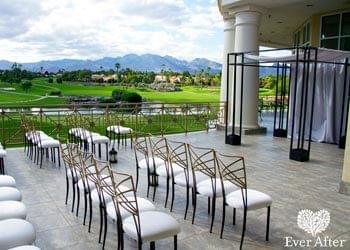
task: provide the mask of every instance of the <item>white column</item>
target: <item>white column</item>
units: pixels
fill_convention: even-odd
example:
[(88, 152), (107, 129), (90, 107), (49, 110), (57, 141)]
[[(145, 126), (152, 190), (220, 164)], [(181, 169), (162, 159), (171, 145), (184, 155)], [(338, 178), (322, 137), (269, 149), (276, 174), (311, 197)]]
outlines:
[[(259, 35), (260, 13), (256, 11), (244, 11), (235, 13), (236, 20), (235, 25), (235, 52), (259, 51)], [(258, 101), (259, 79), (258, 67), (244, 67), (243, 84), (243, 103), (242, 126), (246, 129), (254, 129), (259, 127), (258, 122)], [(239, 66), (237, 69), (237, 95), (236, 93), (237, 100), (236, 105), (239, 107), (235, 110), (240, 110), (240, 98), (241, 84), (241, 69)], [(239, 123), (239, 112), (236, 111), (236, 127)]]
[[(221, 83), (220, 100), (222, 102), (226, 102), (227, 100), (227, 54), (230, 53), (234, 52), (235, 32), (235, 18), (224, 18), (224, 46), (223, 50), (222, 71)], [(232, 124), (232, 120), (231, 113), (232, 113), (231, 108), (229, 108), (228, 115), (228, 124)], [(231, 66), (230, 73), (230, 89), (232, 90), (232, 68)], [(228, 100), (232, 100), (232, 91), (231, 91), (230, 91)]]

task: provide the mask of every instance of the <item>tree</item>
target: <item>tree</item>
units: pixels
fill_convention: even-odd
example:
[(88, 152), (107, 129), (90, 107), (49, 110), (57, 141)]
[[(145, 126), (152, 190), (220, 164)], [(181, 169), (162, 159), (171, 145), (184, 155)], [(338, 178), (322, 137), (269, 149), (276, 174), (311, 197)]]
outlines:
[(119, 70), (121, 66), (120, 63), (115, 63), (116, 72), (117, 78), (118, 81), (119, 79)]
[(56, 83), (60, 83), (61, 85), (62, 81), (62, 78), (60, 77), (58, 78), (56, 78)]
[(21, 85), (22, 89), (26, 92), (28, 92), (32, 86), (32, 85), (31, 81), (27, 80), (24, 80)]

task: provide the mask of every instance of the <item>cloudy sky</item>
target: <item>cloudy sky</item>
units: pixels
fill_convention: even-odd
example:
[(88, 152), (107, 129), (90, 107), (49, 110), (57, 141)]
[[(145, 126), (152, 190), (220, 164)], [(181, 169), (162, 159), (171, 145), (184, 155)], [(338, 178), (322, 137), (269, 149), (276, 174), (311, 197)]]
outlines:
[(150, 53), (174, 56), (183, 59), (193, 59), (197, 57), (204, 57), (218, 61), (221, 59), (223, 34), (223, 22), (218, 10), (216, 0), (0, 0), (0, 59), (22, 62), (68, 58), (93, 59), (109, 56), (113, 57), (133, 53), (139, 54)]

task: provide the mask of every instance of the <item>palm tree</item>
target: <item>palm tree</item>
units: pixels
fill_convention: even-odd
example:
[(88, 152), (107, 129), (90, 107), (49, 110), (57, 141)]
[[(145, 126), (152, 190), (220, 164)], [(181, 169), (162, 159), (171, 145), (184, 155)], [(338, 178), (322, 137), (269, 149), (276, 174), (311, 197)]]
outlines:
[(119, 80), (119, 70), (121, 66), (120, 63), (115, 63), (116, 72), (117, 76), (117, 80)]

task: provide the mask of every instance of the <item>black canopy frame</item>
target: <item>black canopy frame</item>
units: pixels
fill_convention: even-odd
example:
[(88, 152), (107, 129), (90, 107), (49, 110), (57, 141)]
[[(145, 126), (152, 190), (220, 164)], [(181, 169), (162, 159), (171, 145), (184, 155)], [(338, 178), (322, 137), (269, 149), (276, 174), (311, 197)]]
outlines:
[[(276, 74), (277, 82), (275, 92), (273, 136), (278, 137), (287, 137), (288, 133), (288, 129), (290, 129), (290, 150), (289, 155), (290, 159), (298, 161), (308, 161), (310, 156), (312, 137), (312, 129), (314, 112), (315, 90), (317, 75), (317, 66), (319, 63), (326, 64), (345, 65), (345, 73), (343, 85), (343, 90), (341, 116), (341, 124), (339, 132), (339, 140), (338, 144), (340, 148), (344, 148), (347, 129), (347, 125), (349, 106), (350, 89), (348, 77), (348, 70), (349, 64), (348, 59), (344, 62), (318, 60), (318, 48), (308, 46), (304, 47), (296, 47), (273, 49), (267, 49), (256, 51), (233, 53), (228, 53), (226, 62), (227, 68), (226, 96), (227, 104), (225, 119), (225, 143), (233, 145), (241, 145), (242, 132), (243, 102), (244, 95), (243, 90), (244, 80), (244, 69), (247, 67), (255, 67), (262, 68), (267, 67), (276, 69)], [(271, 52), (288, 51), (292, 51), (292, 55), (284, 59), (278, 58), (261, 58), (255, 55), (265, 52)], [(233, 89), (231, 104), (229, 101), (230, 85), (231, 80)], [(230, 126), (228, 118), (228, 113), (231, 108), (232, 126)], [(294, 65), (293, 79), (293, 89), (291, 89), (292, 69), (292, 65)], [(237, 69), (240, 69), (240, 73), (241, 77), (237, 79)], [(237, 93), (238, 83), (241, 87), (241, 92)], [(293, 98), (289, 98), (291, 90)], [(240, 105), (237, 104), (239, 94)], [(237, 122), (236, 114), (239, 114)], [(299, 67), (302, 71), (300, 76)], [(299, 89), (300, 94), (296, 93)], [(298, 80), (300, 83), (298, 87)], [(279, 91), (279, 84), (281, 88)]]

